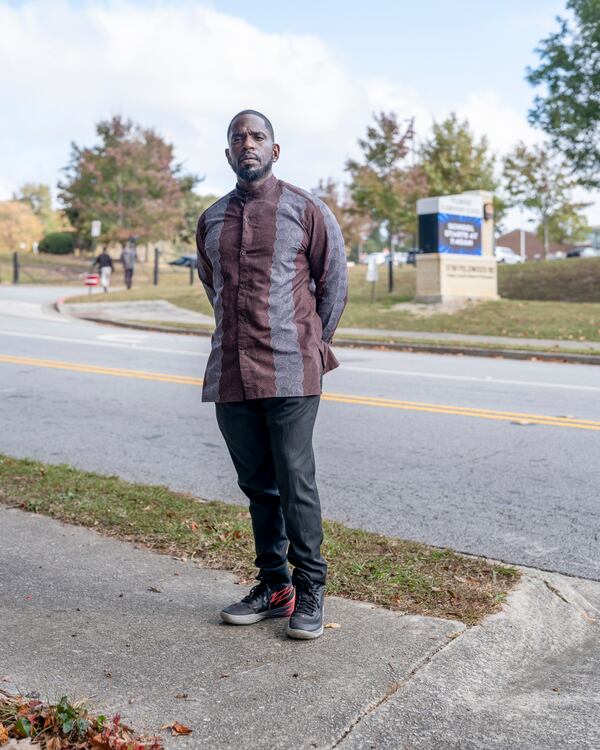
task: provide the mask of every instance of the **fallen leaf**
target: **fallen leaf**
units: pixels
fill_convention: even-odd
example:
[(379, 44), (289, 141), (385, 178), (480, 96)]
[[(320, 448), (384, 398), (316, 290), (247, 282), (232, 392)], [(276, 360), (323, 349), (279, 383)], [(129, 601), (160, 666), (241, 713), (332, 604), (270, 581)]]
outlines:
[(221, 679), (226, 678), (230, 676), (230, 673), (224, 672), (220, 674), (220, 677)]
[(174, 722), (172, 726), (172, 730), (174, 734), (180, 734), (187, 735), (192, 733), (192, 729), (186, 726), (181, 724), (178, 722)]
[(188, 693), (177, 693), (175, 696), (176, 699), (185, 699), (188, 697)]
[(588, 612), (582, 611), (581, 614), (584, 619), (588, 622), (592, 624), (594, 624), (598, 621), (586, 613)]
[(112, 673), (109, 671), (105, 671), (104, 673), (107, 678), (112, 678)]
[(61, 750), (62, 745), (61, 740), (58, 736), (54, 736), (49, 738), (46, 742), (46, 750)]
[(150, 591), (156, 593), (162, 593), (162, 589), (159, 589), (161, 588), (154, 586), (152, 586), (147, 589)]
[(555, 687), (551, 689), (553, 690), (551, 691), (558, 693), (560, 692), (560, 688), (556, 687)]
[(458, 581), (464, 583), (470, 584), (471, 585), (475, 585), (479, 584), (479, 580), (471, 576), (456, 576), (455, 574), (454, 578)]
[(331, 623), (327, 623), (324, 627), (328, 629), (336, 629), (341, 628), (341, 624), (333, 622), (329, 622)]
[(91, 738), (92, 748), (99, 748), (103, 750), (109, 750), (109, 746), (108, 741), (104, 739), (100, 733), (98, 733)]
[(6, 729), (2, 723), (0, 723), (0, 745), (2, 745), (6, 742), (7, 742), (9, 738), (7, 729)]
[(165, 724), (160, 727), (162, 729), (170, 729), (173, 735), (186, 735), (192, 733), (192, 729), (176, 721), (169, 724)]

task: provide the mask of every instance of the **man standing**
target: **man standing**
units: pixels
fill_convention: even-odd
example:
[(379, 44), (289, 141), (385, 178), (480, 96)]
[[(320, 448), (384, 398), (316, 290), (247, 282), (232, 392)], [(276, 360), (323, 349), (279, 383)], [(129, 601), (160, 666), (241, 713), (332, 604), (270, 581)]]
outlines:
[[(271, 167), (281, 154), (270, 121), (258, 111), (244, 110), (233, 117), (227, 132), (226, 158), (237, 176), (237, 187), (206, 210), (199, 219), (197, 234), (199, 275), (214, 310), (216, 326), (204, 381), (203, 400), (215, 402), (217, 421), (236, 469), (240, 488), (249, 497), (259, 583), (240, 601), (223, 609), (221, 618), (231, 624), (249, 624), (270, 617), (290, 617), (287, 632), (292, 638), (315, 639), (323, 633), (323, 602), (327, 565), (320, 552), (323, 538), (320, 504), (316, 483), (312, 436), (320, 398), (323, 374), (339, 365), (329, 346), (347, 299), (347, 270), (343, 239), (336, 219), (324, 203), (311, 194), (275, 178)], [(287, 561), (294, 567), (291, 580)]]
[(100, 279), (101, 285), (105, 293), (107, 292), (110, 285), (111, 274), (113, 270), (113, 263), (111, 258), (106, 249), (103, 249), (92, 265), (92, 269), (97, 265), (100, 271)]

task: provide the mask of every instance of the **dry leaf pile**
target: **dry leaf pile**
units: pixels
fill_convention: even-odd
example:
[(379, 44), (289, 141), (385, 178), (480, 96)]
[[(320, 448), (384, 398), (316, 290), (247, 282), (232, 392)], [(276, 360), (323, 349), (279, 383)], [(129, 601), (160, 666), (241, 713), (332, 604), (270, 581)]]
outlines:
[(74, 750), (165, 750), (161, 738), (140, 736), (121, 722), (119, 713), (111, 719), (101, 715), (95, 716), (90, 714), (83, 701), (70, 702), (65, 696), (56, 704), (51, 704), (35, 699), (18, 696), (12, 696), (0, 691), (0, 750)]

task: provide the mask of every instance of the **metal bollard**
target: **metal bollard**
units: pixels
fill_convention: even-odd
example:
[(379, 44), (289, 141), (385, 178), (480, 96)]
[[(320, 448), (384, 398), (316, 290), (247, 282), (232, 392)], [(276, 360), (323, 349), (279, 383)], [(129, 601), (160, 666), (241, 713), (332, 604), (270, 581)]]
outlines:
[(16, 250), (13, 254), (13, 284), (19, 284), (19, 273), (20, 267), (18, 253)]
[(193, 263), (190, 263), (190, 267), (189, 269), (190, 273), (189, 284), (192, 285), (194, 284), (194, 280), (195, 270)]

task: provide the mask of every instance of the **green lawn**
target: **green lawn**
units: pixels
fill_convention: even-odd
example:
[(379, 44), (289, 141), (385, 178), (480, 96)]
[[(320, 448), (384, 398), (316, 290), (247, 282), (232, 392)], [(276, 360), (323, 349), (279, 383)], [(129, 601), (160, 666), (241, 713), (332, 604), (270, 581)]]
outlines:
[[(64, 465), (54, 466), (0, 455), (0, 503), (51, 516), (67, 522), (92, 528), (98, 532), (143, 544), (159, 552), (193, 559), (205, 567), (231, 570), (246, 581), (255, 575), (253, 542), (248, 510), (244, 507), (215, 501), (209, 502), (159, 486), (133, 484), (114, 477), (79, 471)], [(329, 564), (328, 593), (412, 613), (450, 618), (473, 624), (497, 609), (519, 577), (517, 569), (473, 557), (460, 555), (452, 551), (349, 528), (338, 522), (325, 522), (324, 554)]]
[[(562, 292), (562, 297), (590, 296), (588, 276), (599, 273), (597, 302), (553, 301), (534, 299), (502, 299), (498, 301), (474, 303), (454, 314), (437, 314), (429, 317), (419, 316), (407, 311), (393, 309), (395, 305), (412, 300), (415, 288), (415, 270), (411, 267), (395, 268), (395, 292), (388, 295), (386, 274), (381, 271), (377, 287), (375, 304), (370, 301), (371, 289), (365, 278), (366, 272), (364, 265), (350, 268), (350, 288), (349, 301), (341, 322), (341, 326), (414, 331), (557, 339), (585, 341), (600, 341), (600, 259), (576, 259), (567, 261), (549, 261), (545, 263), (530, 263), (526, 268), (502, 266), (498, 269), (500, 290), (523, 288), (529, 278), (531, 283), (541, 275), (536, 288), (538, 295)], [(181, 307), (207, 314), (212, 312), (201, 285), (197, 280), (190, 287), (188, 270), (169, 269), (162, 272), (159, 286), (155, 287), (136, 278), (134, 289), (98, 297), (94, 301), (105, 303), (124, 300), (165, 299)], [(70, 301), (89, 301), (85, 295)]]

